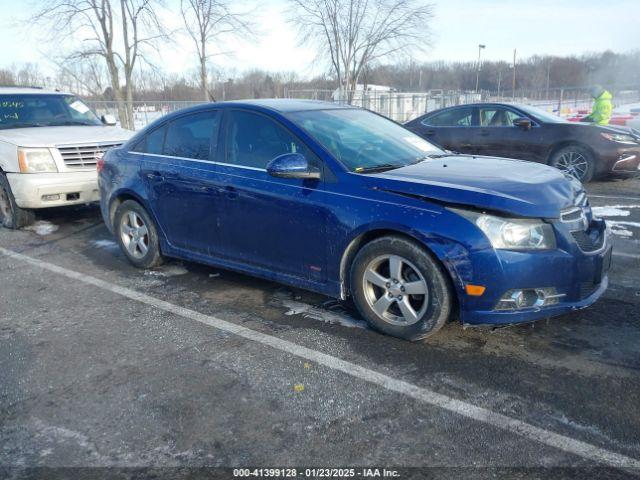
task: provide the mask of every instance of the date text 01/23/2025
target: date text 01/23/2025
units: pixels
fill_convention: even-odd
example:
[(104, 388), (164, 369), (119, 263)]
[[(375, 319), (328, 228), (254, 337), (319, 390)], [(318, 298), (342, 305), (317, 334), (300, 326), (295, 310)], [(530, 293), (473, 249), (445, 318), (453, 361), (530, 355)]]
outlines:
[(246, 477), (279, 478), (359, 478), (398, 478), (400, 473), (396, 470), (381, 468), (307, 468), (303, 469), (293, 468), (240, 468), (233, 470), (233, 477), (238, 478)]

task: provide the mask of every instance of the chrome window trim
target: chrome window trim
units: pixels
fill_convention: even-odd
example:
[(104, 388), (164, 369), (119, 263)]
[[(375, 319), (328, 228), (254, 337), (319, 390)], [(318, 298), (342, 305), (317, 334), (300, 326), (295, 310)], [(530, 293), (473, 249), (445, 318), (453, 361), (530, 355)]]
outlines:
[(227, 163), (208, 160), (193, 159), (191, 158), (183, 157), (149, 153), (129, 151), (128, 153), (136, 155), (164, 158), (174, 159), (195, 162), (200, 163), (209, 164), (232, 167), (237, 168), (256, 171), (261, 171), (265, 172), (268, 170), (260, 168), (238, 165)]

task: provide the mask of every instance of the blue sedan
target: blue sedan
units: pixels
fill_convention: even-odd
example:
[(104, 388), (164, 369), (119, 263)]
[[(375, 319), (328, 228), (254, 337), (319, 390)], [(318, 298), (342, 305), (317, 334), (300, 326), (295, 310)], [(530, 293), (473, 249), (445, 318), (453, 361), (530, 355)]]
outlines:
[(98, 165), (102, 215), (131, 263), (141, 268), (155, 267), (167, 256), (239, 271), (343, 299), (351, 298), (370, 326), (387, 334), (411, 340), (423, 339), (435, 333), (452, 317), (467, 325), (511, 324), (555, 316), (590, 305), (605, 292), (611, 256), (610, 236), (604, 221), (593, 216), (582, 184), (551, 167), (522, 161), (454, 154), (440, 149), (401, 126), (366, 110), (320, 102), (292, 100), (260, 100), (206, 104), (172, 113), (151, 124), (120, 147), (110, 150)]

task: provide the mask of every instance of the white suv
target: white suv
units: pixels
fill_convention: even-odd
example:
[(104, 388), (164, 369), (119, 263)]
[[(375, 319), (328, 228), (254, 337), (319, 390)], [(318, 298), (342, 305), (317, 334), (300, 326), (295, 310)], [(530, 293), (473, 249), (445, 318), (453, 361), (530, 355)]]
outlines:
[(96, 163), (106, 150), (124, 143), (133, 133), (115, 126), (115, 120), (110, 115), (99, 118), (80, 100), (71, 94), (34, 88), (2, 87), (0, 91), (0, 224), (8, 228), (20, 228), (34, 221), (34, 209), (94, 202), (99, 200), (97, 181)]

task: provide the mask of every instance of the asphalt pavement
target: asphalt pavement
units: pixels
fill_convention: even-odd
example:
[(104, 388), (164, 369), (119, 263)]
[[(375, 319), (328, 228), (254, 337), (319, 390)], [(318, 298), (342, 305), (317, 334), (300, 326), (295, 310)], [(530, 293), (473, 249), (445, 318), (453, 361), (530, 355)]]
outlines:
[(595, 212), (610, 220), (616, 245), (608, 292), (590, 308), (547, 321), (502, 329), (466, 328), (452, 322), (428, 342), (408, 343), (369, 330), (350, 304), (224, 270), (174, 260), (154, 270), (137, 270), (127, 262), (103, 224), (96, 205), (40, 212), (36, 225), (20, 232), (0, 229), (0, 475), (20, 477), (27, 467), (64, 467), (159, 468), (159, 477), (177, 467), (430, 467), (402, 474), (450, 478), (516, 477), (521, 478), (620, 478), (640, 473), (640, 180), (610, 181), (588, 185)]

